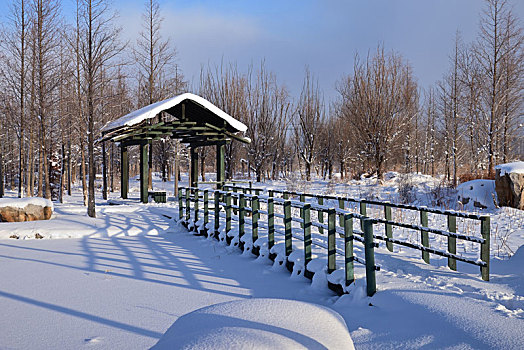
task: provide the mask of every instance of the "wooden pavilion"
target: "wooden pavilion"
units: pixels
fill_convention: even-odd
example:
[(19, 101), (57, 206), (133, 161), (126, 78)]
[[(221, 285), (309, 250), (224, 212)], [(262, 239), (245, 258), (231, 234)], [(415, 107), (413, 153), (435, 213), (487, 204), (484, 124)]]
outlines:
[(191, 162), (190, 173), (190, 185), (194, 187), (198, 186), (198, 156), (196, 147), (216, 145), (216, 181), (218, 189), (225, 183), (225, 144), (234, 140), (249, 144), (250, 140), (242, 135), (247, 129), (246, 125), (235, 119), (202, 97), (189, 93), (185, 93), (180, 95), (149, 105), (119, 118), (105, 125), (101, 130), (102, 136), (97, 142), (111, 141), (119, 143), (121, 152), (121, 198), (127, 198), (129, 187), (129, 171), (128, 146), (139, 145), (140, 149), (140, 198), (143, 203), (148, 203), (149, 161), (152, 141), (165, 138), (178, 139), (182, 143), (189, 145)]

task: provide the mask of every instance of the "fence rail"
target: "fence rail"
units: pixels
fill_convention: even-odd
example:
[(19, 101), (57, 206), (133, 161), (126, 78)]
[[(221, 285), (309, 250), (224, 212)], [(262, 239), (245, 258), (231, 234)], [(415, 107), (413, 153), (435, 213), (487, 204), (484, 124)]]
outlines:
[[(289, 258), (293, 251), (293, 239), (302, 241), (303, 249), (304, 275), (311, 277), (314, 272), (307, 270), (308, 263), (312, 260), (312, 245), (325, 251), (327, 255), (327, 270), (328, 274), (336, 270), (336, 255), (344, 256), (345, 282), (346, 287), (354, 281), (354, 262), (365, 264), (367, 293), (371, 297), (376, 291), (376, 279), (375, 272), (381, 268), (375, 265), (374, 248), (379, 246), (375, 241), (384, 241), (388, 250), (393, 253), (393, 246), (397, 245), (419, 250), (425, 262), (430, 263), (430, 253), (448, 258), (448, 265), (452, 270), (456, 270), (456, 260), (479, 266), (483, 280), (489, 280), (489, 217), (451, 211), (395, 204), (387, 202), (369, 201), (337, 196), (324, 196), (287, 191), (260, 189), (226, 185), (222, 190), (213, 190), (185, 187), (180, 188), (179, 197), (179, 218), (195, 227), (200, 219), (204, 228), (208, 227), (211, 212), (215, 223), (213, 229), (204, 231), (218, 238), (220, 231), (222, 218), (225, 238), (229, 244), (233, 236), (227, 236), (231, 232), (233, 219), (238, 222), (238, 244), (243, 250), (245, 242), (249, 242), (253, 253), (258, 254), (262, 245), (259, 241), (259, 227), (267, 230), (266, 243), (272, 259), (276, 257), (275, 248), (275, 233), (284, 237), (284, 260), (290, 270), (294, 264)], [(456, 217), (481, 221), (481, 238), (456, 232)], [(480, 244), (480, 259), (471, 259), (456, 254), (456, 239)], [(418, 211), (420, 215), (420, 225), (396, 221), (392, 219), (391, 207)], [(393, 227), (402, 227), (420, 232), (420, 244), (405, 241), (393, 238)], [(427, 213), (447, 215), (448, 231), (428, 226)], [(447, 237), (448, 249), (444, 251), (429, 246), (429, 233)], [(384, 218), (367, 217), (367, 204), (383, 206), (384, 210)], [(360, 213), (354, 213), (345, 209), (347, 201), (360, 204)], [(356, 256), (353, 245), (355, 241), (363, 245), (364, 257)], [(384, 225), (384, 235), (374, 234), (375, 225)], [(251, 237), (245, 240), (246, 224), (251, 224)], [(326, 200), (336, 200), (339, 208), (327, 205)], [(353, 219), (360, 221), (360, 230), (354, 228)], [(340, 292), (343, 286), (329, 286)], [(337, 248), (337, 236), (344, 241), (338, 242), (342, 249)], [(299, 224), (301, 228), (293, 228), (292, 222)], [(327, 232), (327, 244), (318, 243), (324, 240)], [(298, 209), (299, 215), (294, 214), (292, 208)], [(200, 203), (204, 203), (201, 215)], [(261, 208), (261, 203), (265, 203), (265, 210)], [(193, 206), (193, 217), (191, 217), (191, 206)], [(312, 227), (318, 228), (313, 234)], [(280, 219), (280, 226), (275, 220)]]

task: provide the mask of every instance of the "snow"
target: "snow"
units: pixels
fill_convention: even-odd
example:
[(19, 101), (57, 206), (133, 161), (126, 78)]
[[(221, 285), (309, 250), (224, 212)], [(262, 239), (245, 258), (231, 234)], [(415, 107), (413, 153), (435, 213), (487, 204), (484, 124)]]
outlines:
[(202, 97), (189, 93), (185, 93), (180, 95), (161, 101), (152, 104), (132, 112), (113, 121), (108, 123), (102, 128), (102, 132), (107, 132), (121, 127), (132, 126), (140, 123), (145, 120), (153, 118), (161, 112), (169, 109), (181, 103), (186, 100), (190, 100), (200, 105), (224, 120), (233, 128), (240, 132), (244, 132), (247, 130), (247, 126), (229, 115)]
[(462, 183), (457, 186), (457, 192), (458, 194), (457, 201), (462, 204), (462, 209), (475, 210), (475, 201), (486, 208), (494, 209), (497, 202), (495, 187), (495, 180), (490, 180), (478, 179)]
[(25, 208), (27, 205), (31, 204), (37, 206), (45, 207), (49, 207), (53, 208), (53, 203), (49, 200), (44, 198), (36, 197), (29, 197), (25, 198), (0, 198), (0, 207), (11, 207), (21, 209)]
[[(0, 224), (0, 311), (0, 348), (19, 349), (76, 349), (86, 346), (96, 349), (140, 349), (153, 347), (170, 328), (182, 323), (190, 313), (218, 304), (233, 301), (259, 302), (270, 297), (307, 303), (288, 312), (295, 316), (306, 307), (332, 310), (343, 318), (356, 349), (401, 348), (524, 349), (524, 212), (513, 208), (472, 209), (475, 213), (491, 215), (491, 262), (489, 283), (480, 279), (478, 267), (458, 262), (458, 272), (448, 270), (447, 259), (431, 255), (431, 265), (425, 264), (416, 250), (395, 246), (395, 253), (388, 252), (382, 243), (375, 250), (376, 263), (382, 268), (376, 273), (378, 291), (373, 297), (367, 297), (364, 266), (355, 263), (355, 282), (345, 289), (348, 293), (340, 298), (327, 288), (327, 282), (340, 283), (344, 279), (341, 260), (337, 259), (337, 270), (328, 275), (326, 269), (326, 255), (319, 246), (326, 243), (314, 236), (313, 260), (307, 265), (308, 271), (316, 271), (313, 282), (298, 274), (291, 275), (280, 263), (285, 255), (281, 236), (277, 233), (272, 251), (278, 255), (275, 265), (266, 256), (257, 258), (225, 243), (191, 234), (172, 219), (178, 217), (177, 203), (170, 196), (167, 203), (138, 204), (138, 188), (131, 179), (130, 200), (120, 200), (114, 192), (109, 202), (97, 197), (97, 219), (87, 217), (79, 189), (75, 189), (72, 197), (65, 196), (65, 203), (55, 203), (53, 218), (49, 221)], [(398, 201), (398, 174), (392, 173), (378, 186), (375, 179), (352, 180), (345, 183), (318, 180), (308, 183), (297, 181), (276, 181), (263, 185), (275, 188)], [(423, 175), (413, 175), (413, 191), (417, 205), (433, 206), (440, 180)], [(259, 328), (240, 329), (236, 319), (224, 332), (244, 340), (252, 336), (276, 342), (295, 342), (276, 332), (270, 336)], [(469, 258), (478, 258), (478, 244), (457, 241), (457, 253)], [(394, 238), (417, 241), (419, 233), (395, 228)], [(478, 235), (478, 227), (457, 218), (458, 231)], [(429, 214), (429, 226), (446, 229), (445, 217)], [(456, 192), (446, 192), (442, 204), (456, 210)], [(299, 334), (307, 334), (323, 327), (323, 318), (318, 317), (318, 321)], [(161, 185), (155, 176), (153, 188), (164, 188), (172, 196), (173, 182)], [(430, 240), (432, 247), (445, 249), (447, 237)], [(269, 316), (265, 308), (250, 304), (246, 308), (257, 311), (260, 317)], [(265, 246), (266, 231), (259, 226), (259, 238), (254, 245)], [(295, 258), (301, 266), (300, 241), (294, 240)], [(403, 212), (404, 219), (418, 223), (418, 213)], [(362, 245), (354, 241), (356, 256), (362, 256)], [(247, 312), (238, 314), (239, 321), (254, 316)], [(213, 330), (201, 328), (200, 337), (208, 336)], [(383, 209), (368, 206), (370, 215)], [(245, 242), (251, 233), (246, 221)], [(320, 331), (319, 338), (333, 333)], [(44, 239), (34, 239), (38, 232)], [(393, 210), (394, 218), (402, 213)], [(14, 232), (19, 239), (9, 238)], [(333, 335), (331, 341), (340, 340)]]
[(266, 298), (254, 298), (217, 304), (200, 309), (180, 317), (167, 331), (152, 349), (158, 350), (165, 349), (304, 349), (354, 349), (352, 341), (344, 319), (336, 312), (326, 307), (300, 301)]
[(524, 161), (519, 161), (515, 162), (503, 164), (502, 164), (495, 166), (495, 170), (500, 170), (500, 176), (504, 176), (507, 173), (518, 173), (523, 174), (524, 172)]

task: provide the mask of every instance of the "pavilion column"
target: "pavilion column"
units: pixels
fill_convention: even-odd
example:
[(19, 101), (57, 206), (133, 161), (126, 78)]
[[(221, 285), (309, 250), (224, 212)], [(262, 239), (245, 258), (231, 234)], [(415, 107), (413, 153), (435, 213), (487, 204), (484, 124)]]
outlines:
[(140, 198), (142, 203), (148, 203), (148, 188), (149, 178), (148, 173), (149, 175), (148, 156), (148, 150), (149, 146), (148, 143), (141, 143), (140, 146)]
[(191, 146), (190, 151), (191, 160), (190, 179), (190, 186), (193, 187), (197, 187), (198, 185), (198, 154), (196, 148), (196, 147)]
[(129, 182), (129, 166), (128, 149), (126, 145), (122, 143), (121, 142), (120, 148), (121, 146), (121, 198), (126, 199), (128, 198)]
[(225, 144), (223, 143), (219, 143), (216, 147), (216, 173), (217, 189), (221, 189), (224, 184), (225, 178)]
[(103, 195), (103, 199), (107, 201), (108, 195), (107, 176), (107, 163), (106, 154), (105, 141), (103, 141), (102, 144), (102, 169), (103, 185), (102, 189)]

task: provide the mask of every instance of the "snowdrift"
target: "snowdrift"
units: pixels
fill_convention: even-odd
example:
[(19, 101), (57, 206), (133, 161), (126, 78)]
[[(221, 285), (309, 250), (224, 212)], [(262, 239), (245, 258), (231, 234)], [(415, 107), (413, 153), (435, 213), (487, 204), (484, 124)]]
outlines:
[(152, 349), (302, 349), (355, 349), (344, 319), (336, 312), (325, 307), (309, 303), (291, 300), (260, 298), (227, 302), (213, 305), (194, 311), (179, 318), (167, 331)]

